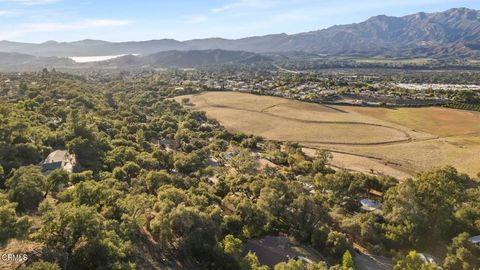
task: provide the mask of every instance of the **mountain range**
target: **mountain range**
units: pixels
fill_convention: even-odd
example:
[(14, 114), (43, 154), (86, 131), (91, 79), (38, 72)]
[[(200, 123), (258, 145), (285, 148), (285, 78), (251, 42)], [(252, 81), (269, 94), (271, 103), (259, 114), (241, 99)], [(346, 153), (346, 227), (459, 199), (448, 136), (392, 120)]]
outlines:
[[(0, 64), (3, 58), (12, 59), (7, 53), (26, 54), (37, 57), (26, 60), (39, 62), (46, 61), (50, 63), (55, 62), (51, 57), (94, 56), (129, 54), (139, 54), (138, 58), (133, 56), (106, 62), (111, 65), (117, 61), (128, 62), (132, 65), (155, 65), (163, 61), (160, 66), (175, 67), (190, 65), (219, 64), (240, 61), (265, 61), (266, 57), (258, 54), (299, 52), (335, 56), (366, 56), (453, 58), (480, 58), (480, 11), (466, 8), (454, 8), (443, 12), (431, 13), (421, 13), (400, 17), (394, 17), (382, 15), (373, 17), (361, 23), (334, 26), (321, 30), (290, 35), (284, 34), (277, 34), (236, 39), (211, 38), (182, 41), (167, 39), (133, 42), (110, 42), (98, 40), (85, 40), (73, 42), (62, 42), (50, 41), (40, 44), (0, 41)], [(70, 64), (64, 59), (59, 61), (63, 64)], [(194, 60), (187, 60), (193, 56)]]

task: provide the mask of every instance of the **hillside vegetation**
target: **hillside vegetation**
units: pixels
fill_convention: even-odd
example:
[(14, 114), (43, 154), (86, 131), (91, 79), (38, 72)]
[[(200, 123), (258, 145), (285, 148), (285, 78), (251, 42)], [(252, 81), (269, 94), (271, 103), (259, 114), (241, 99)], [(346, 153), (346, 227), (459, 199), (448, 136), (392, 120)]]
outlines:
[[(331, 169), (328, 165), (332, 155), (323, 148), (310, 157), (299, 144), (274, 142), (261, 137), (228, 131), (204, 113), (183, 108), (191, 102), (185, 98), (177, 102), (171, 99), (177, 96), (191, 94), (190, 90), (171, 86), (168, 72), (139, 77), (125, 75), (81, 77), (45, 70), (40, 73), (0, 74), (0, 252), (25, 253), (27, 261), (1, 261), (0, 268), (39, 269), (267, 269), (264, 257), (248, 248), (253, 241), (278, 236), (318, 256), (312, 257), (283, 257), (273, 269), (348, 269), (357, 267), (359, 257), (375, 254), (394, 261), (395, 269), (436, 269), (435, 265), (423, 261), (415, 251), (433, 253), (438, 264), (447, 269), (478, 269), (480, 249), (467, 240), (472, 236), (480, 234), (480, 189), (470, 177), (449, 166), (428, 170), (402, 182), (388, 176), (377, 176)], [(38, 164), (54, 150), (64, 150), (75, 157), (76, 166), (73, 172), (61, 169), (48, 171)], [(367, 198), (383, 203), (381, 211), (363, 211), (359, 200)]]

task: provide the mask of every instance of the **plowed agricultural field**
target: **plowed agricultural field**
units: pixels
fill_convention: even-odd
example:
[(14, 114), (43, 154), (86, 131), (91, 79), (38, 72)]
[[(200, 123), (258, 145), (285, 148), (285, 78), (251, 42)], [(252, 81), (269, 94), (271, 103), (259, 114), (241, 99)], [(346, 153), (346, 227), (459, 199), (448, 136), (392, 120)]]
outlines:
[(331, 106), (309, 103), (274, 97), (231, 92), (206, 92), (196, 95), (176, 97), (177, 102), (186, 97), (190, 99), (189, 108), (196, 110), (205, 111), (208, 117), (216, 119), (225, 127), (231, 131), (259, 135), (270, 140), (298, 142), (304, 146), (307, 153), (319, 148), (330, 149), (334, 154), (332, 165), (356, 171), (371, 173), (392, 175), (402, 179), (413, 175), (419, 171), (438, 166), (453, 165), (460, 171), (475, 176), (480, 170), (480, 113), (434, 107), (424, 108), (400, 108), (396, 109), (342, 106)]

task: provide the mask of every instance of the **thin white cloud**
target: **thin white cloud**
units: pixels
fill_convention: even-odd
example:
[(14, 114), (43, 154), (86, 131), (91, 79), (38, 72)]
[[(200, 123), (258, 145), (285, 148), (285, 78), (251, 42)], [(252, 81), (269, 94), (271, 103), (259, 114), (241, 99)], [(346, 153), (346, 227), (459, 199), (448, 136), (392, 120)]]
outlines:
[(276, 1), (266, 0), (238, 0), (236, 1), (231, 3), (217, 8), (211, 9), (210, 11), (215, 14), (221, 13), (230, 10), (240, 8), (262, 8), (272, 6), (275, 2)]
[(3, 16), (12, 14), (12, 12), (7, 10), (0, 10), (0, 16)]
[(64, 31), (90, 29), (110, 27), (117, 27), (130, 25), (132, 22), (124, 20), (100, 19), (91, 19), (89, 20), (85, 20), (74, 23), (39, 23), (23, 24), (19, 26), (14, 29), (0, 29), (0, 39), (12, 39), (21, 37), (32, 33), (55, 32), (59, 32)]
[[(295, 1), (298, 7), (293, 7), (287, 11), (286, 10), (270, 12), (255, 20), (250, 21), (238, 26), (235, 29), (231, 28), (230, 32), (234, 31), (245, 32), (247, 36), (249, 29), (263, 30), (268, 34), (268, 29), (272, 29), (287, 22), (291, 24), (296, 23), (306, 23), (311, 24), (318, 21), (317, 28), (307, 29), (303, 29), (297, 32), (312, 30), (318, 30), (323, 28), (333, 26), (330, 22), (341, 16), (346, 17), (360, 13), (367, 13), (372, 10), (376, 10), (411, 7), (417, 7), (437, 3), (459, 3), (463, 0), (405, 0), (401, 1), (393, 0), (377, 0), (359, 1), (355, 3), (345, 0), (339, 1), (335, 3), (320, 3), (315, 0), (290, 0), (290, 3)], [(370, 16), (379, 15), (383, 13), (380, 11)], [(346, 23), (354, 23), (355, 21), (346, 20)], [(368, 19), (362, 18), (361, 21)], [(280, 31), (289, 31), (281, 29)]]
[(63, 0), (0, 0), (0, 2), (16, 3), (22, 5), (34, 6), (35, 5), (44, 5), (51, 4), (62, 1)]
[(125, 26), (130, 24), (130, 21), (120, 20), (96, 19), (94, 20), (85, 20), (80, 22), (74, 23), (41, 23), (23, 24), (20, 28), (27, 32), (50, 32), (70, 30), (88, 29), (92, 28), (109, 27)]
[(202, 23), (207, 21), (208, 19), (208, 17), (204, 15), (188, 15), (183, 17), (185, 21), (186, 22), (192, 24)]

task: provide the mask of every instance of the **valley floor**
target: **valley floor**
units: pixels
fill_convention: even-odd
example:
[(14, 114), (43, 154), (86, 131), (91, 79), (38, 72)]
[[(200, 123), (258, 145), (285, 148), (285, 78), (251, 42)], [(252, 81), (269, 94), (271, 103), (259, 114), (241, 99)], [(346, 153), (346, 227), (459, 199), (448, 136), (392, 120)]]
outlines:
[(316, 149), (329, 149), (333, 154), (332, 166), (366, 173), (390, 175), (402, 179), (410, 177), (422, 170), (439, 166), (453, 165), (461, 172), (474, 176), (480, 171), (480, 113), (436, 107), (418, 108), (379, 108), (344, 106), (328, 106), (273, 97), (231, 92), (205, 92), (197, 95), (181, 96), (175, 99), (180, 102), (183, 98), (189, 98), (189, 105), (192, 109), (205, 111), (208, 117), (214, 118), (231, 131), (258, 135), (270, 140), (298, 142), (304, 147), (307, 154), (313, 154)]

